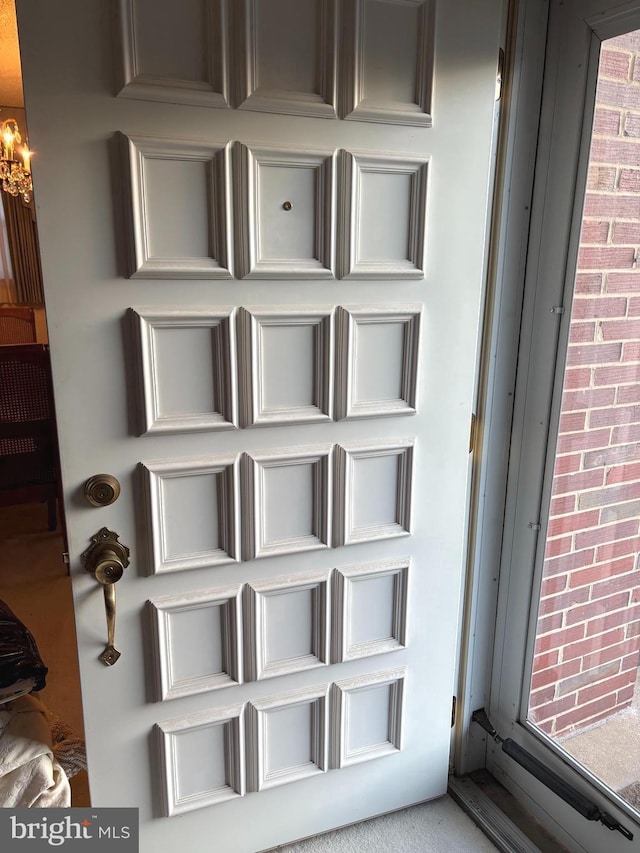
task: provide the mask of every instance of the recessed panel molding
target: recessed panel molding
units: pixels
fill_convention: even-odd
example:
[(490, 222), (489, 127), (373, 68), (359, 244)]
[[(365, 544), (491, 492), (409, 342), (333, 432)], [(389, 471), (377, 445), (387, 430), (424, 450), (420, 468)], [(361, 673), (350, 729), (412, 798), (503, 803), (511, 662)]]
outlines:
[[(229, 456), (140, 463), (139, 467), (146, 507), (150, 573), (155, 574), (201, 568), (209, 568), (234, 562), (240, 558), (239, 460), (236, 455)], [(184, 541), (184, 528), (187, 523), (196, 525), (204, 543), (194, 550), (189, 541)], [(173, 512), (166, 511), (169, 504)]]
[[(176, 5), (176, 12), (185, 27), (172, 29), (170, 33), (161, 30), (150, 3), (142, 4), (136, 0), (118, 0), (114, 39), (118, 55), (116, 63), (118, 97), (220, 108), (229, 107), (228, 54), (228, 0), (204, 0), (198, 3)], [(201, 56), (201, 68), (199, 73), (187, 75), (178, 73), (166, 62), (169, 53), (163, 39), (171, 38), (171, 48), (193, 58)], [(140, 37), (151, 41), (156, 61), (149, 67)]]
[(336, 469), (334, 537), (336, 547), (355, 543), (409, 535), (411, 531), (411, 502), (413, 475), (414, 438), (386, 442), (345, 444), (336, 448)]
[(260, 791), (324, 773), (328, 766), (328, 721), (327, 704), (328, 684), (254, 701), (247, 706), (247, 790)]
[[(157, 279), (232, 279), (232, 242), (230, 169), (230, 145), (226, 143), (206, 143), (183, 139), (118, 135), (125, 176), (123, 197), (125, 218), (128, 276), (132, 278)], [(169, 237), (181, 234), (180, 249), (166, 251), (164, 245)], [(149, 198), (152, 193), (159, 194), (153, 205)], [(166, 185), (170, 178), (173, 191), (169, 193)], [(156, 231), (162, 236), (154, 241)], [(189, 235), (200, 234), (197, 240)]]
[(157, 723), (153, 729), (158, 752), (162, 786), (162, 815), (170, 817), (244, 796), (245, 792), (245, 765), (243, 709), (241, 704), (181, 717)]
[[(231, 308), (217, 309), (214, 313), (206, 309), (193, 309), (167, 308), (160, 312), (151, 308), (131, 308), (129, 312), (133, 334), (137, 383), (138, 423), (138, 434), (173, 433), (233, 429), (238, 426), (237, 401), (237, 380), (235, 330), (235, 310)], [(188, 337), (191, 333), (197, 337), (196, 343), (205, 350), (206, 365), (211, 374), (211, 387), (206, 387), (206, 398), (189, 408), (189, 404), (177, 406), (175, 401), (167, 402), (167, 385), (184, 387), (184, 377), (202, 372), (204, 365), (198, 349), (194, 350), (195, 363), (191, 363), (184, 347), (175, 347), (179, 351), (170, 358), (163, 358), (161, 335), (170, 335), (173, 330)]]
[(404, 684), (407, 670), (403, 667), (336, 682), (332, 685), (331, 698), (332, 727), (331, 732), (331, 768), (336, 769), (397, 753), (402, 749)]
[(336, 419), (347, 419), (415, 414), (417, 407), (417, 384), (419, 353), (419, 338), (422, 306), (418, 305), (400, 306), (338, 307), (337, 312), (337, 333)]
[(270, 279), (328, 279), (334, 276), (335, 254), (335, 149), (294, 149), (247, 146), (235, 143), (236, 194), (237, 276), (241, 278)]
[(323, 444), (245, 454), (243, 458), (244, 537), (243, 554), (246, 560), (330, 547), (331, 537), (332, 474), (331, 465), (333, 445)]
[(324, 571), (249, 583), (245, 587), (245, 626), (247, 642), (245, 646), (246, 670), (247, 679), (258, 680), (297, 672), (326, 665), (329, 661), (329, 608), (330, 604), (329, 571)]
[(233, 8), (235, 13), (234, 28), (237, 35), (238, 46), (236, 68), (236, 103), (239, 108), (279, 114), (294, 114), (325, 118), (337, 118), (337, 25), (336, 0), (256, 0), (237, 0)]
[[(342, 117), (351, 120), (426, 127), (432, 126), (432, 100), (434, 65), (434, 22), (435, 0), (345, 0), (343, 7), (343, 68)], [(384, 72), (387, 68), (394, 68), (394, 76)]]
[(239, 341), (241, 376), (241, 424), (246, 427), (252, 427), (328, 421), (332, 419), (333, 401), (333, 310), (324, 308), (289, 309), (253, 308), (239, 311)]
[(410, 558), (406, 557), (344, 567), (335, 570), (333, 581), (333, 595), (332, 660), (336, 663), (399, 650), (407, 646), (408, 581)]
[[(240, 585), (153, 599), (147, 605), (151, 616), (154, 641), (153, 649), (157, 700), (162, 701), (231, 686), (242, 683)], [(190, 624), (185, 634), (185, 624), (195, 613), (206, 618), (198, 620), (199, 635), (193, 634), (196, 628)], [(186, 658), (191, 658), (190, 671), (186, 677), (179, 672)], [(204, 662), (203, 671), (199, 672), (194, 661)], [(210, 659), (216, 657), (219, 653), (219, 661)]]
[[(426, 221), (429, 160), (425, 158), (394, 156), (342, 151), (340, 168), (342, 219), (338, 265), (338, 273), (341, 278), (378, 280), (421, 279), (426, 275)], [(377, 202), (382, 195), (386, 200), (381, 208)]]

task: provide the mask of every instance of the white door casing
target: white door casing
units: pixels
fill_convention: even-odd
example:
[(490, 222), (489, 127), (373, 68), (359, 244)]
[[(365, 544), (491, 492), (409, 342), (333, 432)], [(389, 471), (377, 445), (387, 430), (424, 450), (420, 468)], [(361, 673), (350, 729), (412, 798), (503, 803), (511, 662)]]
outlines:
[(520, 339), (510, 357), (518, 366), (507, 492), (489, 715), (501, 735), (514, 740), (635, 834), (632, 843), (619, 833), (587, 820), (502, 752), (499, 745), (487, 740), (487, 766), (570, 851), (636, 851), (640, 843), (636, 813), (627, 803), (610, 797), (604, 783), (527, 720), (533, 656), (561, 398), (585, 191), (601, 41), (640, 28), (640, 3), (609, 0), (556, 0), (551, 3), (530, 230)]
[[(446, 784), (467, 494), (468, 446), (483, 279), (497, 54), (505, 9), (499, 0), (476, 3), (409, 0), (193, 2), (72, 0), (63, 10), (17, 3), (60, 437), (93, 804), (139, 806), (143, 850), (208, 849), (213, 836), (226, 853), (255, 851), (439, 795)], [(107, 640), (102, 592), (78, 559), (92, 535), (106, 525), (132, 548), (132, 563), (117, 586), (116, 644), (123, 657), (109, 669), (97, 659)], [(82, 499), (83, 481), (102, 470), (117, 476), (123, 487), (117, 503), (93, 508)]]

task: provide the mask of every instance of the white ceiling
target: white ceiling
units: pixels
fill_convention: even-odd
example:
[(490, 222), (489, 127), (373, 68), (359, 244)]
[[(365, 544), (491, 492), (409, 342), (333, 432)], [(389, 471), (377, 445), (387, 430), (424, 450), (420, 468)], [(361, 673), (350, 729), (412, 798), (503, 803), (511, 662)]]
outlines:
[(15, 0), (0, 0), (0, 105), (16, 107), (23, 107), (23, 98), (21, 72), (15, 9)]

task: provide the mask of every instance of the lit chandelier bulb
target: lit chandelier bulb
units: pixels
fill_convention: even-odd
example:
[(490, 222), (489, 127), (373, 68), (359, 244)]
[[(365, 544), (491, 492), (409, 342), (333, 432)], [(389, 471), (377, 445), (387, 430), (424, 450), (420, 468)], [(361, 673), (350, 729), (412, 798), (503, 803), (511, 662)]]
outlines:
[(7, 159), (13, 159), (13, 150), (15, 138), (13, 133), (9, 126), (6, 126), (4, 132), (4, 140), (6, 151), (6, 155)]

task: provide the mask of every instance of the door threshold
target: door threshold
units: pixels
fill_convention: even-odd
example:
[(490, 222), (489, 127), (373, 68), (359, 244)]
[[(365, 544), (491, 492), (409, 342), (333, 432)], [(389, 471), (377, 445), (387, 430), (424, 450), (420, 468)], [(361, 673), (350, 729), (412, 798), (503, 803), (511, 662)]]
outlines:
[(518, 801), (486, 771), (477, 771), (472, 774), (462, 777), (449, 776), (448, 792), (457, 803), (476, 823), (499, 850), (503, 853), (568, 853), (535, 819), (526, 812)]
[(358, 850), (392, 850), (396, 853), (408, 853), (419, 850), (423, 853), (441, 853), (445, 851), (462, 850), (477, 853), (494, 853), (496, 846), (471, 816), (467, 814), (451, 796), (445, 795), (435, 799), (397, 810), (271, 849), (266, 853), (335, 853)]

